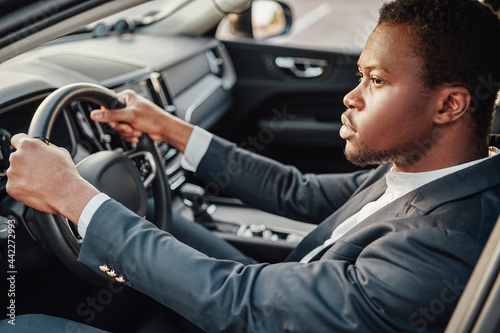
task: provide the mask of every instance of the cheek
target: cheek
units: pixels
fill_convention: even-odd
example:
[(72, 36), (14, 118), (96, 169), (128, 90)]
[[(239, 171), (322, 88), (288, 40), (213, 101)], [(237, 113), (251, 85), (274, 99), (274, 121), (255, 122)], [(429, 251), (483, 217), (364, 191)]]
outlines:
[(383, 143), (387, 141), (393, 141), (395, 137), (399, 137), (404, 133), (405, 117), (389, 106), (384, 109), (375, 109), (370, 112), (366, 112), (364, 116), (359, 122), (359, 134), (363, 141), (370, 141), (373, 143)]
[(403, 138), (413, 135), (416, 127), (420, 126), (421, 116), (421, 103), (411, 94), (407, 94), (407, 89), (394, 89), (387, 87), (384, 92), (379, 92), (366, 99), (366, 109), (359, 114), (359, 120), (357, 124), (359, 128), (359, 133), (361, 137), (374, 142), (383, 142), (388, 140), (392, 141), (396, 138)]

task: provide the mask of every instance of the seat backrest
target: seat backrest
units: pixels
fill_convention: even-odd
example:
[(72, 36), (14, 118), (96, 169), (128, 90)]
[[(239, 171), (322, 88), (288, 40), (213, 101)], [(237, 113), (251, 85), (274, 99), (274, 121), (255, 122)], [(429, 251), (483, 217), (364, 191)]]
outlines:
[(499, 313), (500, 305), (500, 216), (493, 230), (477, 263), (451, 318), (446, 329), (445, 333), (467, 333), (471, 332), (486, 333), (495, 333), (500, 331), (500, 317)]

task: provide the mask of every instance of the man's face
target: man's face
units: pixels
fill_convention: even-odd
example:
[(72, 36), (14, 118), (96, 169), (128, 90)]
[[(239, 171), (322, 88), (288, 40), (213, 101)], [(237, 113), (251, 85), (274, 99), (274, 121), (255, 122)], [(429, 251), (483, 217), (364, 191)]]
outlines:
[(349, 161), (359, 165), (393, 163), (401, 167), (422, 163), (423, 154), (418, 153), (422, 142), (428, 142), (434, 127), (432, 115), (437, 105), (434, 92), (424, 88), (422, 81), (423, 61), (414, 54), (415, 37), (408, 26), (382, 23), (371, 34), (358, 62), (360, 81), (359, 85), (344, 98), (344, 103), (348, 109), (342, 116), (343, 127), (340, 131), (340, 136), (347, 140), (345, 154)]

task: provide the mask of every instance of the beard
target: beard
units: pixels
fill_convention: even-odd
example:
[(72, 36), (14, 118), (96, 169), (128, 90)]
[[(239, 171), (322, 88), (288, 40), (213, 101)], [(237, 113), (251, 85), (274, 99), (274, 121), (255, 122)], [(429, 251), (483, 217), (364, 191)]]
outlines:
[(362, 141), (359, 149), (349, 151), (345, 148), (344, 153), (347, 160), (357, 166), (362, 167), (394, 163), (401, 165), (417, 165), (421, 163), (424, 158), (424, 156), (420, 150), (409, 150), (399, 146), (389, 150), (375, 150)]

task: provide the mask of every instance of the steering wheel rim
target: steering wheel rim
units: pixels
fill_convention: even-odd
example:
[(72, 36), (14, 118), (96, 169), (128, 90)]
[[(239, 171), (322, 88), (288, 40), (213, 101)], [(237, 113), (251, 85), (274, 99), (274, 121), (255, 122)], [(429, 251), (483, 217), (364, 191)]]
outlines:
[[(113, 91), (99, 85), (87, 83), (78, 83), (65, 86), (58, 89), (45, 98), (36, 111), (29, 128), (28, 135), (35, 137), (42, 137), (50, 140), (53, 127), (58, 115), (70, 103), (77, 100), (83, 100), (104, 106), (109, 109), (113, 109), (125, 107), (125, 105)], [(44, 238), (42, 242), (52, 250), (67, 267), (77, 275), (90, 283), (99, 286), (108, 286), (111, 280), (99, 274), (77, 261), (81, 244), (75, 237), (66, 219), (59, 215), (53, 215), (34, 210), (34, 214)], [(154, 195), (154, 224), (162, 230), (169, 231), (171, 223), (171, 197), (169, 184), (162, 159), (156, 145), (147, 135), (143, 135), (134, 151), (142, 151), (149, 152), (153, 159), (157, 169), (156, 174), (151, 184)]]

